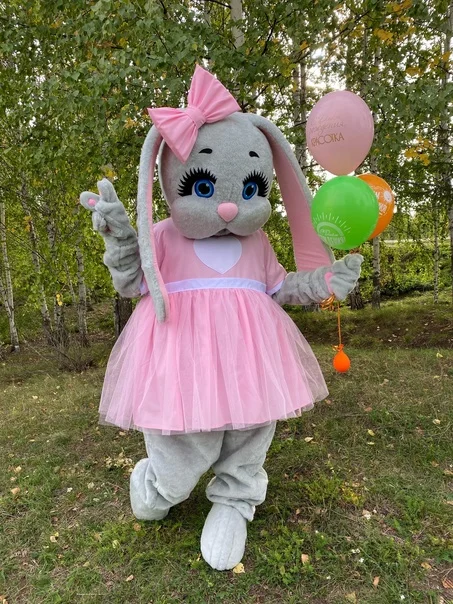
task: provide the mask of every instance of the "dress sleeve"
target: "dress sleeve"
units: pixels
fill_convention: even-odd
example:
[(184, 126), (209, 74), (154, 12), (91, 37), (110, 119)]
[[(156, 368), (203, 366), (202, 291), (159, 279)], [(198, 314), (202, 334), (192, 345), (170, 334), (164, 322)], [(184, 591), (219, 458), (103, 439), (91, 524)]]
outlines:
[(264, 250), (264, 257), (266, 276), (266, 292), (268, 295), (272, 295), (280, 289), (286, 276), (286, 271), (278, 261), (274, 251), (270, 243), (266, 234), (262, 230), (262, 238)]

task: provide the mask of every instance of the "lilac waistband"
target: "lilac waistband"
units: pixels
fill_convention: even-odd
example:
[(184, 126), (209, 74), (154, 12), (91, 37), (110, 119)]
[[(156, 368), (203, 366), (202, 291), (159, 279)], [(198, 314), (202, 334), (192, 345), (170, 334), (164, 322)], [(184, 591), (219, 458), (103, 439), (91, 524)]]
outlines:
[(233, 288), (248, 289), (266, 293), (266, 284), (255, 280), (239, 278), (201, 278), (197, 279), (188, 279), (180, 281), (172, 282), (165, 284), (168, 294), (185, 291), (207, 289), (229, 289)]

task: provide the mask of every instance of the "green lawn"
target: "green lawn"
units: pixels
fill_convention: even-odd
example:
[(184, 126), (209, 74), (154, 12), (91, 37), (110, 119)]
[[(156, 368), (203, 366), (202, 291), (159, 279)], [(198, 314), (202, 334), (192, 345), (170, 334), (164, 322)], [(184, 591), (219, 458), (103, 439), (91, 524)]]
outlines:
[[(335, 317), (304, 313), (301, 321), (318, 323), (325, 344), (314, 344), (330, 389), (330, 397), (300, 419), (280, 423), (266, 466), (270, 478), (267, 501), (257, 509), (255, 521), (250, 524), (243, 574), (212, 571), (200, 557), (199, 536), (210, 505), (203, 492), (210, 475), (206, 475), (189, 500), (174, 509), (163, 523), (138, 522), (132, 517), (128, 500), (128, 474), (144, 453), (141, 435), (97, 426), (97, 407), (109, 341), (94, 350), (96, 366), (82, 373), (63, 372), (41, 349), (30, 347), (0, 364), (0, 452), (3, 463), (0, 478), (0, 602), (17, 603), (219, 603), (339, 603), (390, 604), (400, 602), (442, 602), (453, 596), (447, 581), (453, 582), (453, 456), (453, 352), (449, 346), (451, 320), (445, 327), (444, 347), (419, 348), (397, 333), (400, 326), (419, 333), (426, 329), (413, 305), (393, 309), (351, 317), (344, 312), (346, 341), (356, 340), (346, 349), (354, 364), (347, 375), (334, 374), (329, 343), (335, 344)], [(440, 323), (429, 331), (437, 337), (449, 308), (445, 304), (439, 311), (427, 309)], [(393, 331), (399, 344), (374, 334), (379, 330)], [(351, 321), (363, 322), (352, 329)]]

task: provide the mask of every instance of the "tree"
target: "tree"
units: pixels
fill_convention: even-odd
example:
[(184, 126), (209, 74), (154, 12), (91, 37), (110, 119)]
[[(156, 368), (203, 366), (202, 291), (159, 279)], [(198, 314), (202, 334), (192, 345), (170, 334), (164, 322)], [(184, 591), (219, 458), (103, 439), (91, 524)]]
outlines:
[(14, 353), (20, 351), (19, 338), (15, 318), (14, 298), (10, 264), (8, 254), (6, 232), (7, 234), (5, 203), (0, 200), (0, 298), (6, 311), (8, 317), (10, 336), (11, 348)]

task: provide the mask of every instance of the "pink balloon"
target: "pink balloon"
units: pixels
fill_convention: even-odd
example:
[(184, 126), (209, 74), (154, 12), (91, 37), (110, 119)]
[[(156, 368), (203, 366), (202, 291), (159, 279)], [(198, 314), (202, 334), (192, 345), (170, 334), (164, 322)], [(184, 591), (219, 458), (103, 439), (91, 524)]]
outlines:
[(349, 91), (335, 91), (324, 96), (316, 104), (312, 110), (307, 121), (306, 134), (308, 149), (318, 163), (326, 170), (336, 175), (346, 175), (355, 170), (365, 159), (371, 147), (374, 134), (374, 125), (372, 115), (367, 105), (360, 97)]

